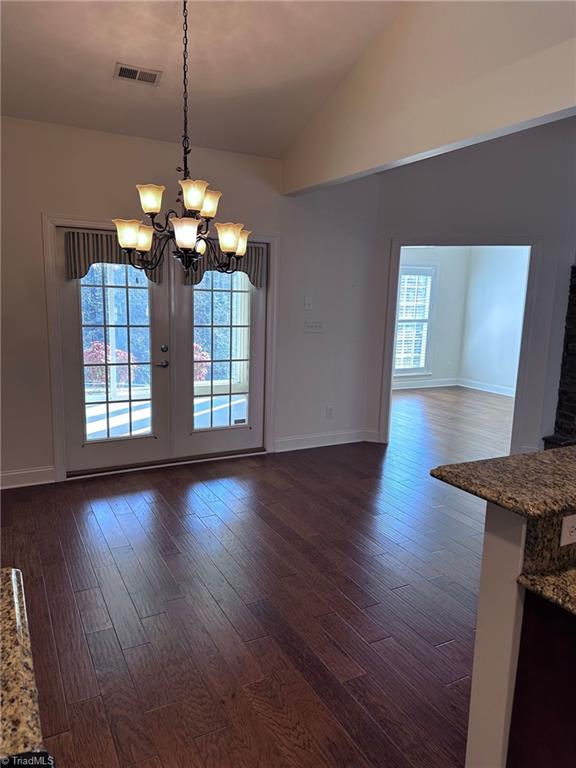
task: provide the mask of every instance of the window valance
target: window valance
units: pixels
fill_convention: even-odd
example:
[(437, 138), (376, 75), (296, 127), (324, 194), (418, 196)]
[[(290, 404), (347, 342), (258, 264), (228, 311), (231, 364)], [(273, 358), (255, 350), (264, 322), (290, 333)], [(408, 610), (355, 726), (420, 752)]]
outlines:
[[(68, 279), (80, 279), (86, 275), (92, 265), (98, 263), (129, 264), (128, 258), (119, 247), (115, 233), (84, 230), (73, 230), (65, 232), (66, 270)], [(263, 288), (266, 283), (268, 245), (263, 243), (249, 243), (246, 254), (239, 260), (237, 270), (246, 273), (251, 283), (257, 288)], [(202, 259), (196, 272), (191, 270), (184, 272), (183, 283), (189, 285), (196, 285), (200, 283), (209, 267), (208, 263)], [(155, 270), (146, 270), (147, 278), (159, 284), (162, 280), (162, 265)], [(214, 241), (217, 249), (219, 243)]]
[[(68, 279), (79, 279), (85, 276), (92, 265), (97, 263), (128, 264), (130, 260), (119, 247), (116, 234), (111, 232), (86, 231), (74, 230), (65, 232), (66, 267)], [(162, 266), (154, 270), (146, 270), (146, 274), (149, 280), (158, 283), (162, 282)]]
[[(250, 281), (255, 288), (261, 288), (265, 286), (266, 282), (266, 271), (267, 265), (268, 245), (264, 243), (249, 243), (246, 254), (239, 259), (237, 269), (247, 274)], [(209, 271), (209, 265), (202, 259), (199, 263), (197, 272), (190, 270), (184, 273), (184, 283), (190, 285), (196, 285), (201, 282), (206, 272)], [(213, 241), (219, 253), (220, 253), (217, 241)]]

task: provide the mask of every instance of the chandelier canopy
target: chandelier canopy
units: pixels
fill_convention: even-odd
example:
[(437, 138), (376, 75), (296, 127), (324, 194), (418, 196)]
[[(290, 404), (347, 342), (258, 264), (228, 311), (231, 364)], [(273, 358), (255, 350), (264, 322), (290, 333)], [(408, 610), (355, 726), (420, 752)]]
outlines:
[(240, 259), (246, 254), (248, 238), (251, 232), (240, 223), (215, 223), (219, 246), (209, 236), (210, 224), (216, 215), (221, 192), (209, 189), (209, 181), (190, 179), (188, 157), (191, 151), (188, 130), (188, 17), (187, 0), (183, 0), (183, 127), (182, 142), (183, 164), (175, 170), (183, 174), (177, 199), (180, 209), (180, 217), (174, 209), (167, 210), (163, 222), (156, 220), (161, 211), (164, 186), (153, 184), (136, 184), (142, 209), (149, 218), (149, 225), (138, 219), (113, 219), (120, 247), (127, 255), (131, 265), (139, 269), (154, 270), (163, 262), (166, 250), (170, 245), (174, 257), (178, 259), (185, 270), (197, 270), (200, 259), (207, 259), (211, 269), (227, 273), (236, 271)]

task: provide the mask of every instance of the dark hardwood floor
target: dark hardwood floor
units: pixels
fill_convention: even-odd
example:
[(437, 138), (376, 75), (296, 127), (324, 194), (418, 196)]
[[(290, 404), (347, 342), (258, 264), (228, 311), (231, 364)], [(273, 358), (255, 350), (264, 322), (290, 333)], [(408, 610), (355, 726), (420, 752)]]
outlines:
[(3, 495), (2, 526), (3, 564), (23, 569), (43, 730), (58, 766), (166, 768), (369, 768), (450, 768), (463, 765), (477, 591), (483, 528), (483, 503), (430, 478), (427, 471), (438, 463), (480, 458), (507, 453), (513, 400), (466, 389), (396, 391), (394, 396), (392, 440), (389, 447), (364, 443), (127, 474), (10, 491)]

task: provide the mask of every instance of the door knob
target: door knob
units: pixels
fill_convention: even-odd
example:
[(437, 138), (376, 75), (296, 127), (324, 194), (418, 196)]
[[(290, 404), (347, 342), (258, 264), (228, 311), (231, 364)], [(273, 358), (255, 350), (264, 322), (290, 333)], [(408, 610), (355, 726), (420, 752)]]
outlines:
[(160, 362), (155, 364), (156, 367), (167, 368), (169, 365), (169, 361), (167, 360), (163, 360)]

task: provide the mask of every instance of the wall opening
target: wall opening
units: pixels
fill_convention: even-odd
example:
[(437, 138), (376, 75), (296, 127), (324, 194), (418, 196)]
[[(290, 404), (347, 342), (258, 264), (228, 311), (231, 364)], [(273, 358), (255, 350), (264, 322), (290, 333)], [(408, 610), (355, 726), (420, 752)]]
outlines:
[(509, 453), (522, 336), (530, 252), (530, 246), (492, 246), (405, 246), (401, 248), (393, 362), (391, 421), (391, 441), (403, 439), (409, 423), (411, 437), (419, 435), (422, 440), (448, 437), (446, 444), (451, 446), (447, 461), (469, 460)]

